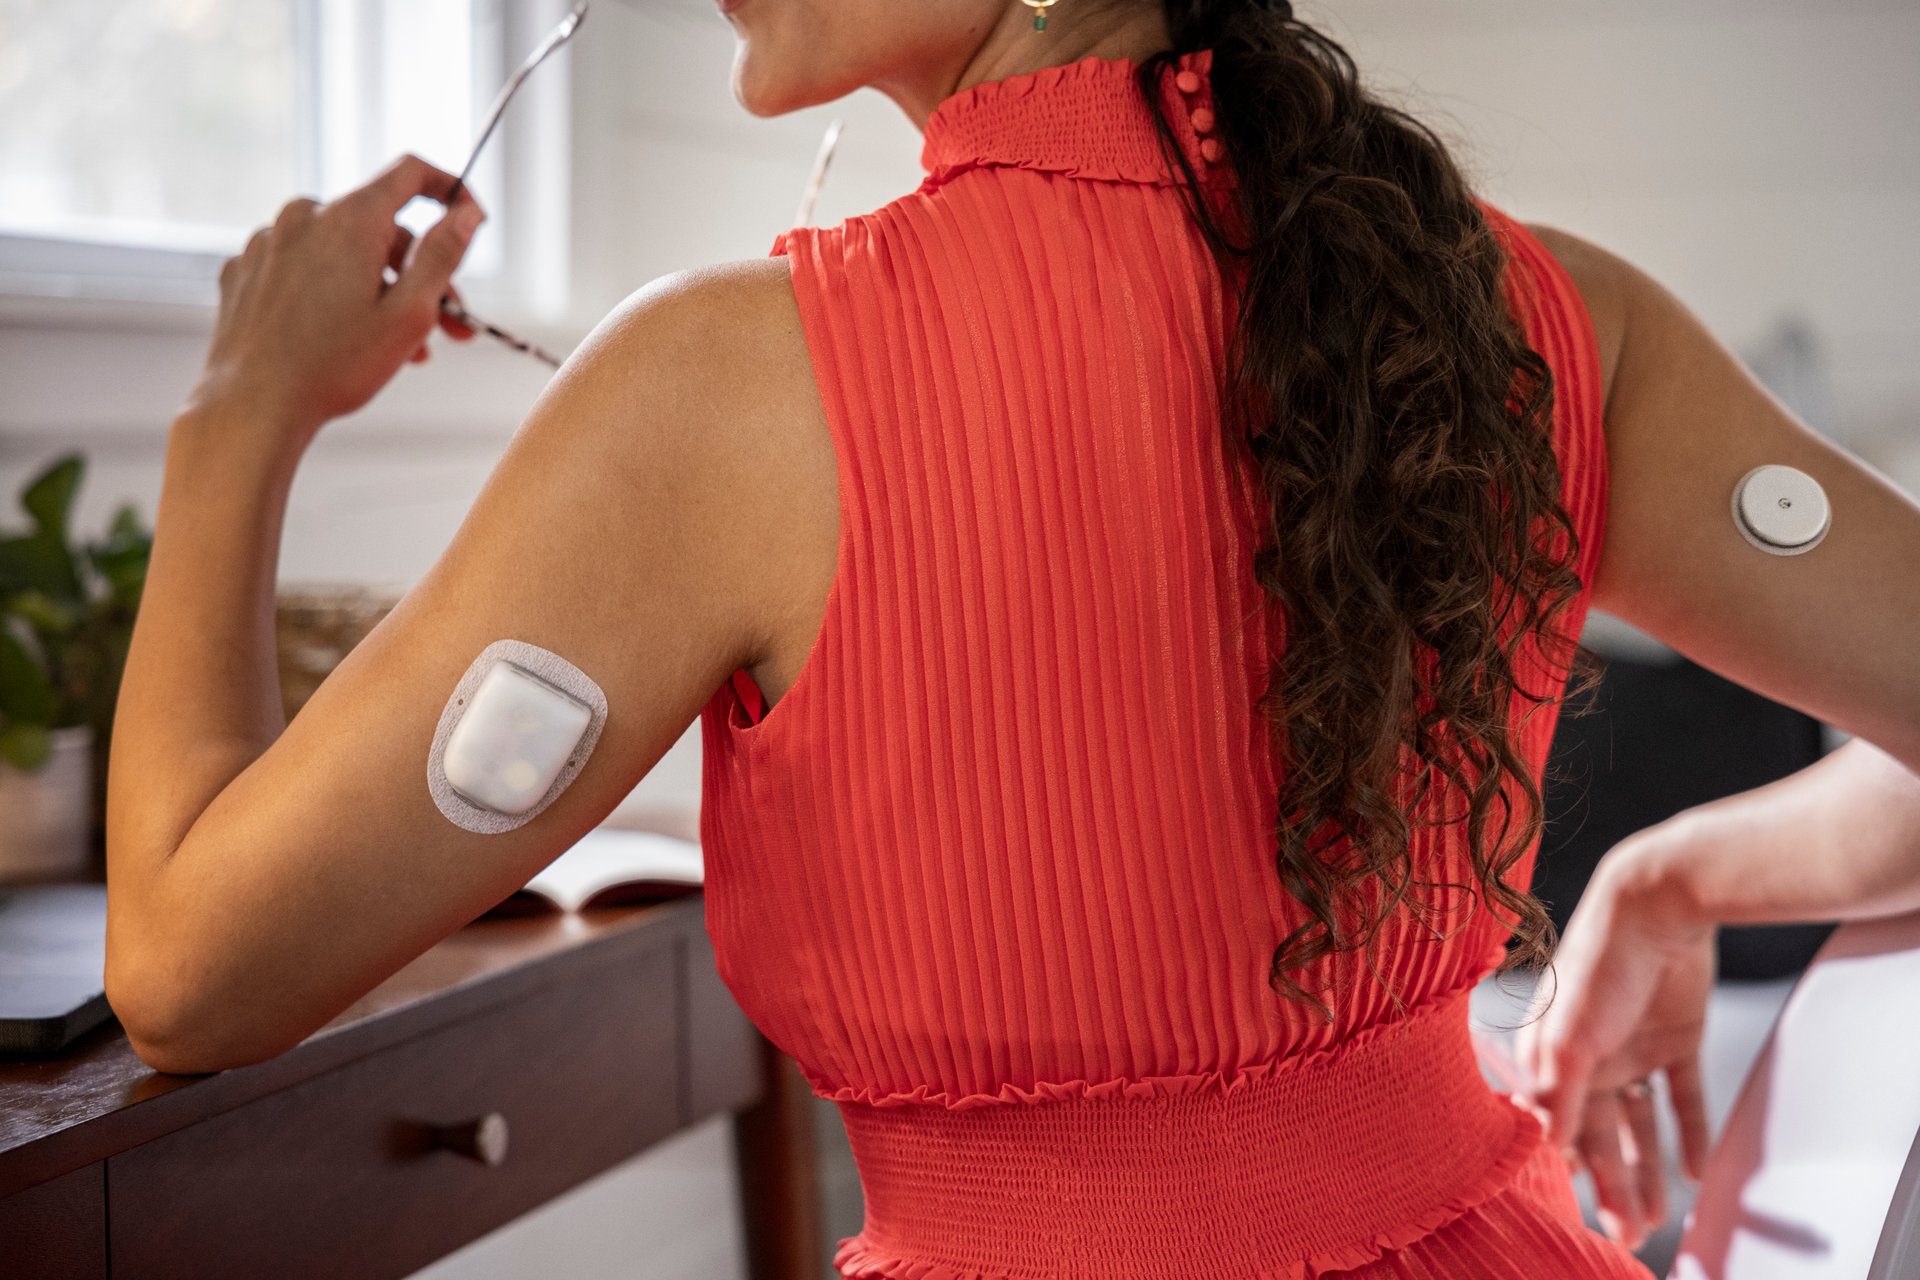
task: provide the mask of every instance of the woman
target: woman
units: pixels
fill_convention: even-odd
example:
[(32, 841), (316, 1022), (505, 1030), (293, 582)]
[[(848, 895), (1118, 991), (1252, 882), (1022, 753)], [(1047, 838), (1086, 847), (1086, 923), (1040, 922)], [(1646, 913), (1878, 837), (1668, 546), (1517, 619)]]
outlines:
[[(1867, 589), (1916, 572), (1920, 513), (1879, 477), (1787, 416), (1666, 292), (1605, 251), (1477, 201), (1431, 134), (1360, 93), (1347, 57), (1279, 4), (1127, 0), (744, 0), (724, 6), (739, 38), (736, 96), (765, 116), (876, 85), (925, 128), (923, 186), (870, 215), (782, 236), (771, 259), (675, 276), (642, 290), (603, 323), (542, 396), (442, 560), (283, 728), (267, 620), (286, 485), (315, 430), (368, 399), (424, 339), (475, 216), (465, 196), (410, 250), (390, 222), (408, 196), (448, 192), (451, 178), (411, 159), (334, 203), (293, 202), (230, 268), (206, 374), (173, 427), (150, 581), (121, 700), (110, 809), (110, 994), (138, 1051), (163, 1070), (211, 1070), (283, 1051), (433, 942), (496, 902), (603, 817), (695, 718), (703, 724), (707, 911), (722, 974), (748, 1014), (842, 1110), (861, 1171), (868, 1218), (836, 1259), (850, 1277), (1632, 1277), (1646, 1269), (1579, 1220), (1564, 1159), (1529, 1110), (1483, 1084), (1468, 1039), (1466, 995), (1512, 939), (1537, 956), (1546, 916), (1524, 891), (1538, 837), (1538, 779), (1586, 607), (1601, 604), (1731, 675), (1919, 761), (1901, 609)], [(598, 745), (530, 821), (485, 835), (448, 821), (428, 787), (436, 728), (477, 655), (504, 638), (540, 648), (605, 693)], [(1817, 552), (1790, 560), (1756, 554), (1727, 521), (1733, 482), (1766, 461), (1815, 474), (1841, 514)]]

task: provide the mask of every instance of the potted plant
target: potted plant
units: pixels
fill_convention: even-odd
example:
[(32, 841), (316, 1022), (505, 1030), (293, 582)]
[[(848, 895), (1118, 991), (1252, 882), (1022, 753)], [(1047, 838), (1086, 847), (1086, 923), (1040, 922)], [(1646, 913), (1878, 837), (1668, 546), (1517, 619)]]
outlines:
[(19, 498), (27, 519), (26, 532), (0, 537), (0, 882), (76, 876), (88, 870), (98, 850), (105, 798), (105, 758), (114, 707), (151, 546), (151, 536), (130, 504), (120, 507), (102, 538), (76, 547), (69, 539), (69, 516), (86, 467), (80, 454), (59, 457), (24, 487)]

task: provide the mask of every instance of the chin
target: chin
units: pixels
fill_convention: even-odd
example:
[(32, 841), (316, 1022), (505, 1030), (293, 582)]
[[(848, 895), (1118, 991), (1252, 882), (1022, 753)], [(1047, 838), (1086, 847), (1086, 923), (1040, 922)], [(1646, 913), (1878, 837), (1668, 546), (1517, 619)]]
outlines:
[(725, 13), (736, 40), (731, 78), (733, 95), (743, 108), (756, 117), (776, 116), (833, 101), (926, 59), (930, 47), (940, 49), (955, 42), (948, 25), (931, 20), (955, 0), (741, 0)]
[(787, 78), (765, 74), (752, 55), (746, 41), (737, 44), (731, 78), (732, 93), (738, 103), (751, 115), (764, 118), (781, 115), (809, 104), (798, 101), (795, 87)]
[(731, 77), (733, 96), (745, 110), (756, 117), (774, 117), (837, 99), (861, 87), (859, 78), (824, 77), (818, 64), (809, 67), (807, 59), (787, 59), (774, 56), (757, 47), (758, 41), (742, 37), (737, 42)]

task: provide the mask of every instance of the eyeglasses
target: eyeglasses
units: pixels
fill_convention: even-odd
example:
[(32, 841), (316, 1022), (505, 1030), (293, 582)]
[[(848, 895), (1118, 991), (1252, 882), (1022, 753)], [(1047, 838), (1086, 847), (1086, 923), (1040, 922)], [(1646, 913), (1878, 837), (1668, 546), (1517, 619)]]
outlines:
[[(442, 203), (450, 206), (467, 180), (485, 143), (490, 138), (512, 97), (537, 66), (575, 34), (589, 6), (583, 0), (546, 36), (508, 80), (492, 104), (485, 123), (466, 160)], [(449, 294), (440, 300), (440, 312), (468, 328), (487, 334), (558, 369), (563, 361), (536, 345), (470, 313)], [(793, 224), (802, 227), (809, 221), (842, 132), (843, 120), (835, 117), (828, 125), (810, 172)]]
[(835, 118), (829, 124), (822, 140), (795, 216), (794, 227), (804, 226), (810, 221), (818, 195), (823, 184), (829, 163), (836, 149), (843, 125), (843, 119)]
[[(484, 125), (454, 183), (442, 201), (443, 205), (451, 205), (466, 182), (485, 144), (492, 135), (511, 99), (537, 66), (574, 35), (585, 15), (588, 5), (583, 2), (577, 4), (519, 66), (494, 100)], [(449, 294), (440, 299), (440, 312), (466, 327), (485, 333), (556, 368), (560, 367), (563, 361), (540, 347), (472, 314)]]

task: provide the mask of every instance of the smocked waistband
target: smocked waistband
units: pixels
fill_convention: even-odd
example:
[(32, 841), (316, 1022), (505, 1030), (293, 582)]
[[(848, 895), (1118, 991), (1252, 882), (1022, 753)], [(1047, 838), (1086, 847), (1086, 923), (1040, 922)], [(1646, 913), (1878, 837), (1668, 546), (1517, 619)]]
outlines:
[(1178, 1093), (965, 1108), (840, 1103), (865, 1194), (865, 1229), (841, 1243), (834, 1262), (847, 1276), (955, 1280), (1098, 1277), (1102, 1280), (1253, 1280), (1302, 1277), (1358, 1266), (1427, 1233), (1500, 1189), (1539, 1140), (1539, 1124), (1486, 1084), (1476, 1064), (1463, 993), (1388, 1025), (1368, 1030), (1331, 1052), (1256, 1067), (1228, 1087)]

